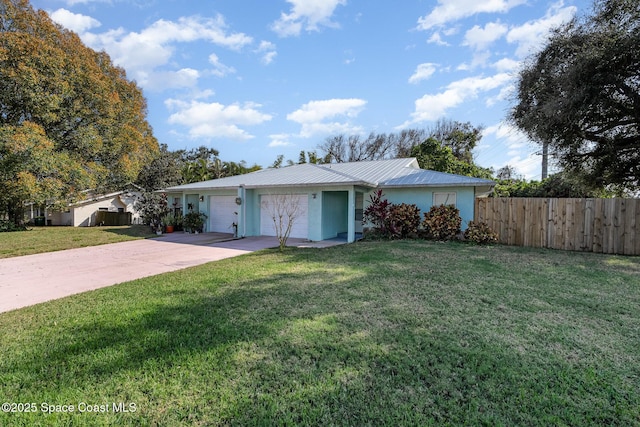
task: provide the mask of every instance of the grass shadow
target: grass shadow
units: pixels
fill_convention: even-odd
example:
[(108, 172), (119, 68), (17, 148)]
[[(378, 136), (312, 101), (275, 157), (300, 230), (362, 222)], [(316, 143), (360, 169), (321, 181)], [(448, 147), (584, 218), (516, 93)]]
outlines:
[[(504, 247), (482, 248), (409, 242), (378, 242), (322, 249), (267, 250), (238, 258), (113, 287), (0, 317), (0, 330), (13, 325), (26, 329), (23, 335), (0, 336), (5, 355), (0, 364), (0, 392), (29, 400), (55, 396), (62, 403), (79, 399), (135, 400), (141, 411), (123, 418), (105, 417), (98, 422), (180, 425), (424, 425), (435, 424), (640, 425), (640, 398), (635, 381), (640, 375), (637, 350), (638, 290), (627, 282), (638, 277), (635, 263), (611, 266), (608, 258), (508, 250)], [(60, 415), (49, 424), (75, 423), (73, 416)], [(595, 300), (589, 293), (602, 293), (599, 307), (585, 303)]]
[(123, 236), (135, 238), (148, 238), (157, 237), (157, 235), (153, 232), (149, 226), (143, 225), (131, 225), (129, 226), (102, 226), (96, 227), (100, 230), (109, 233), (115, 234), (119, 236)]

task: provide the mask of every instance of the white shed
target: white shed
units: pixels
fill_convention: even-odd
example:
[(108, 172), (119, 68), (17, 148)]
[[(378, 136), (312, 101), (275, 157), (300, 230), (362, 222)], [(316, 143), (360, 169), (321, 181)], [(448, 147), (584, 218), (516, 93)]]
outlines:
[(98, 211), (119, 212), (132, 212), (132, 223), (139, 223), (140, 219), (139, 213), (135, 210), (135, 202), (140, 198), (141, 194), (139, 191), (120, 191), (114, 193), (99, 195), (93, 195), (85, 200), (71, 204), (66, 211), (50, 212), (47, 215), (47, 224), (53, 225), (70, 226), (94, 226), (100, 224), (96, 224), (96, 216)]

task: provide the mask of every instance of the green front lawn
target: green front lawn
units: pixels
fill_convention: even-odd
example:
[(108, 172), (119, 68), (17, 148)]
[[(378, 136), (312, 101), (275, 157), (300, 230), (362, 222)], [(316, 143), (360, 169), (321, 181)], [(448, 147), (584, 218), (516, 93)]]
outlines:
[(26, 231), (0, 233), (0, 258), (5, 258), (90, 246), (114, 243), (135, 239), (146, 238), (155, 236), (148, 226), (133, 225), (128, 226), (82, 227), (33, 227)]
[[(0, 401), (35, 404), (36, 413), (0, 413), (0, 425), (390, 425), (640, 425), (640, 258), (636, 258), (496, 246), (490, 247), (410, 241), (366, 242), (324, 249), (269, 250), (119, 285), (0, 315)], [(47, 405), (74, 405), (74, 413), (41, 414), (42, 409), (64, 410)], [(103, 413), (86, 413), (86, 404)]]

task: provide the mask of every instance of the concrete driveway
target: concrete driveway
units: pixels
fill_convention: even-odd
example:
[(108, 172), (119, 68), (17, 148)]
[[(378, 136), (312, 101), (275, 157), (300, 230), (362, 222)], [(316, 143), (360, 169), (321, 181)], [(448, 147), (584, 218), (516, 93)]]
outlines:
[[(112, 244), (4, 259), (0, 259), (0, 313), (62, 297), (140, 278), (185, 268), (240, 255), (267, 248), (277, 247), (278, 243), (276, 237), (253, 237), (237, 240), (228, 240), (230, 235), (222, 235), (215, 233), (205, 233), (198, 235), (174, 233), (156, 239), (136, 240)], [(301, 243), (291, 239), (292, 244)]]

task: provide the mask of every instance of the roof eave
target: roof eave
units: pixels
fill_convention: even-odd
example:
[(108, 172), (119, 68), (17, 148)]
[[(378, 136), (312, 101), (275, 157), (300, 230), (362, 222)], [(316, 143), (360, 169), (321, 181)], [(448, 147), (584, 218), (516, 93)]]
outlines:
[(118, 197), (126, 192), (121, 191), (102, 195), (89, 199), (86, 199), (75, 202), (68, 205), (70, 207), (79, 207), (85, 205), (104, 201), (116, 197)]
[(210, 187), (200, 187), (180, 188), (174, 187), (161, 190), (157, 190), (156, 192), (163, 193), (178, 193), (198, 191), (224, 190), (235, 190), (241, 186), (239, 185), (232, 185), (234, 186)]
[(418, 184), (392, 184), (388, 185), (382, 184), (378, 187), (383, 188), (414, 188), (418, 187), (423, 188), (432, 187), (430, 188), (437, 187), (492, 187), (496, 185), (492, 182), (490, 183), (440, 183)]
[(158, 192), (169, 193), (174, 193), (196, 191), (235, 190), (242, 186), (247, 189), (285, 188), (301, 188), (324, 187), (358, 186), (372, 188), (376, 188), (377, 184), (364, 181), (354, 181), (352, 182), (333, 182), (303, 183), (263, 184), (265, 185), (257, 184), (240, 184), (231, 186), (215, 187), (201, 187), (181, 188), (175, 187), (162, 190), (158, 190)]

